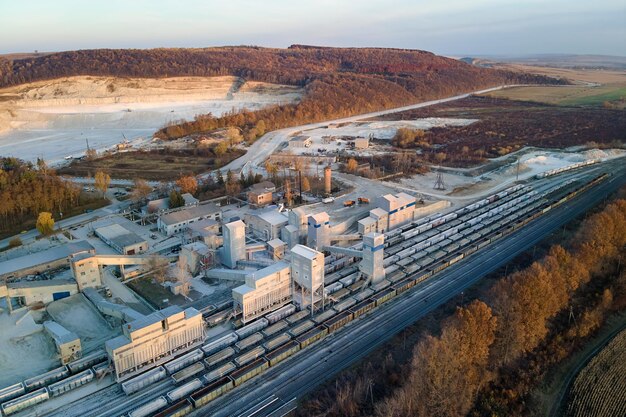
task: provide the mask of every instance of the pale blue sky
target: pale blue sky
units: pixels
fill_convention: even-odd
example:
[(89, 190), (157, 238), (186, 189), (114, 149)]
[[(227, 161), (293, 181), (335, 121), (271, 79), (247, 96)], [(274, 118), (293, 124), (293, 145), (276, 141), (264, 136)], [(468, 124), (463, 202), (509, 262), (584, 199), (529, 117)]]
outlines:
[(371, 46), (425, 49), (441, 54), (513, 54), (558, 53), (626, 55), (626, 0), (397, 0), (313, 0), (309, 1), (289, 0), (106, 0), (0, 0), (0, 53), (105, 48), (199, 47), (227, 45), (252, 45), (284, 47), (294, 43), (331, 46)]

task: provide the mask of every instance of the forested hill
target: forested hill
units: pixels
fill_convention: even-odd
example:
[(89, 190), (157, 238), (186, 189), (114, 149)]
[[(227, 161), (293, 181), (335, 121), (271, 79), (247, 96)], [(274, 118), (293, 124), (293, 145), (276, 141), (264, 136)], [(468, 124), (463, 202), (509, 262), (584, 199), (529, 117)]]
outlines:
[[(285, 49), (277, 49), (254, 47), (228, 47), (197, 49), (112, 50), (108, 49), (61, 52), (10, 61), (0, 59), (0, 87), (60, 77), (82, 75), (132, 77), (210, 76), (233, 75), (249, 80), (304, 86), (307, 92), (301, 103), (274, 109), (274, 114), (262, 114), (268, 129), (306, 121), (315, 121), (330, 117), (337, 117), (400, 106), (428, 99), (438, 98), (498, 85), (517, 83), (552, 83), (563, 82), (543, 77), (476, 67), (457, 60), (441, 57), (425, 51), (375, 48), (330, 48), (295, 45)], [(188, 126), (182, 130), (164, 132), (164, 136), (173, 137), (198, 131), (198, 126)], [(237, 126), (244, 128), (248, 121), (241, 121)]]

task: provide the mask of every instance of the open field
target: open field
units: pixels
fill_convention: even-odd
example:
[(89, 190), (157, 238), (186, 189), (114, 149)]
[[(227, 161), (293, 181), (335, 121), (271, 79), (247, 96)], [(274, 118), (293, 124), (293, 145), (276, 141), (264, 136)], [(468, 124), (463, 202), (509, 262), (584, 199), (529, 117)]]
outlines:
[(543, 86), (521, 87), (507, 89), (484, 94), (488, 97), (501, 98), (515, 100), (532, 101), (551, 104), (574, 106), (580, 105), (585, 106), (603, 106), (605, 102), (613, 102), (626, 99), (626, 83), (622, 84), (612, 84), (596, 86), (585, 86), (581, 85), (565, 86)]
[(444, 165), (453, 166), (468, 166), (482, 163), (484, 159), (502, 156), (528, 146), (548, 148), (562, 148), (592, 144), (619, 147), (626, 141), (626, 112), (607, 109), (553, 106), (530, 102), (516, 101), (480, 96), (473, 96), (468, 98), (425, 108), (391, 114), (376, 118), (376, 120), (413, 120), (426, 117), (453, 117), (479, 119), (479, 121), (463, 127), (451, 127), (433, 128), (424, 132), (422, 140), (413, 144), (408, 148), (421, 150), (426, 158), (434, 152), (445, 153)]
[(564, 416), (570, 417), (609, 417), (626, 415), (626, 331), (622, 331), (603, 349), (589, 363), (580, 373), (574, 382), (570, 393), (568, 406)]
[(142, 151), (117, 153), (90, 161), (85, 160), (73, 162), (70, 166), (57, 170), (59, 174), (78, 176), (93, 176), (99, 170), (105, 171), (113, 178), (127, 179), (140, 178), (148, 180), (176, 180), (183, 174), (198, 174), (209, 170), (216, 169), (243, 155), (245, 151), (237, 149), (232, 149), (219, 158), (209, 157), (202, 155), (196, 155), (191, 151)]
[(613, 84), (626, 83), (626, 71), (597, 69), (562, 68), (534, 65), (499, 63), (493, 65), (494, 68), (534, 74), (543, 75), (555, 78), (565, 78), (574, 83), (588, 83)]

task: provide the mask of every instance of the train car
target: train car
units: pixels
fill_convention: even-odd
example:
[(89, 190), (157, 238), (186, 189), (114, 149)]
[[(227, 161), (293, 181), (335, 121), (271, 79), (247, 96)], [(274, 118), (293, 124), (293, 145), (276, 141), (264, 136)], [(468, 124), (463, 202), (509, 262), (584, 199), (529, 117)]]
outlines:
[(268, 327), (261, 331), (262, 334), (266, 337), (268, 337), (280, 332), (289, 327), (289, 325), (285, 320), (281, 320)]
[(266, 348), (266, 351), (270, 351), (290, 341), (292, 337), (289, 333), (282, 333), (282, 334), (273, 338), (262, 345), (265, 350)]
[(258, 375), (267, 370), (269, 366), (269, 362), (264, 358), (260, 357), (251, 363), (232, 372), (231, 377), (233, 381), (235, 386), (239, 386), (248, 380)]
[(420, 263), (414, 263), (404, 268), (404, 273), (407, 275), (409, 275), (417, 271), (421, 268), (419, 264)]
[(196, 378), (172, 390), (168, 391), (165, 396), (168, 402), (172, 404), (179, 400), (196, 391), (202, 387), (203, 385), (202, 381), (198, 378)]
[(285, 319), (285, 320), (289, 325), (293, 325), (293, 324), (298, 322), (310, 315), (309, 311), (304, 310), (293, 314)]
[(16, 398), (26, 393), (24, 386), (22, 382), (15, 384), (0, 390), (0, 403)]
[(385, 302), (396, 296), (396, 290), (392, 288), (388, 288), (372, 296), (372, 300), (374, 300), (377, 307), (378, 306), (379, 306)]
[(265, 317), (268, 321), (270, 325), (291, 315), (296, 311), (296, 307), (292, 304), (289, 304), (273, 312), (266, 315)]
[(154, 417), (182, 417), (187, 415), (193, 411), (193, 405), (190, 400), (185, 398), (173, 404), (162, 411), (157, 413), (152, 416)]
[(235, 386), (232, 379), (228, 377), (224, 377), (192, 393), (189, 398), (194, 407), (195, 408), (199, 408), (207, 404), (211, 401), (229, 391), (232, 390)]
[(2, 403), (1, 408), (5, 416), (8, 416), (45, 401), (49, 399), (49, 394), (46, 388), (41, 388), (37, 390), (13, 399), (6, 402)]
[(406, 277), (406, 273), (402, 271), (398, 270), (388, 275), (386, 275), (386, 279), (391, 282), (394, 283), (404, 279)]
[(331, 298), (334, 300), (339, 301), (346, 297), (350, 295), (350, 290), (346, 288), (344, 288), (332, 294)]
[(232, 362), (228, 362), (222, 365), (211, 371), (202, 376), (202, 380), (203, 380), (205, 384), (210, 384), (215, 381), (227, 375), (231, 372), (236, 369), (236, 365)]
[(200, 349), (195, 349), (166, 363), (163, 366), (170, 375), (188, 366), (189, 365), (199, 361), (204, 357), (204, 352)]
[(26, 379), (23, 383), (26, 391), (32, 391), (46, 386), (51, 383), (59, 381), (71, 375), (67, 366), (63, 366), (32, 378)]
[(315, 323), (311, 320), (306, 320), (294, 327), (289, 331), (289, 333), (292, 337), (296, 337), (301, 334), (309, 330), (315, 326)]
[(410, 279), (407, 279), (392, 285), (391, 288), (392, 288), (397, 291), (395, 292), (398, 294), (402, 293), (402, 292), (406, 291), (415, 285), (414, 281)]
[(257, 347), (235, 358), (234, 361), (237, 366), (241, 367), (255, 360), (260, 357), (265, 353), (265, 349), (261, 346), (257, 346)]
[(269, 366), (274, 366), (280, 362), (286, 359), (300, 350), (300, 344), (296, 341), (292, 340), (286, 344), (275, 349), (265, 354), (265, 359), (269, 362)]
[(354, 306), (348, 310), (353, 313), (353, 317), (356, 318), (360, 316), (365, 314), (370, 311), (375, 307), (376, 307), (376, 301), (371, 299), (368, 299)]
[(328, 329), (322, 325), (320, 325), (299, 336), (295, 340), (299, 343), (301, 350), (312, 344), (324, 338), (328, 333)]
[(441, 271), (449, 266), (449, 262), (448, 261), (444, 259), (435, 264), (432, 269), (433, 271), (433, 273), (437, 273)]
[(243, 339), (236, 343), (235, 344), (235, 349), (239, 352), (243, 351), (259, 342), (264, 339), (264, 337), (261, 332), (257, 332)]
[(414, 285), (415, 285), (424, 281), (433, 275), (433, 271), (430, 269), (426, 269), (422, 270), (413, 276), (412, 280), (414, 281)]
[(404, 267), (414, 262), (414, 260), (412, 257), (408, 256), (400, 260), (395, 264), (400, 267)]
[(233, 344), (239, 339), (237, 335), (233, 332), (214, 340), (213, 341), (202, 346), (201, 349), (207, 356), (219, 351), (226, 347), (227, 347)]
[(228, 347), (204, 359), (204, 362), (209, 368), (218, 364), (230, 358), (236, 354), (235, 349), (231, 347)]
[(94, 365), (92, 368), (96, 378), (100, 378), (104, 376), (106, 374), (112, 369), (109, 363), (108, 362), (104, 362)]
[(449, 265), (451, 265), (463, 259), (464, 255), (465, 254), (461, 253), (459, 254), (455, 254), (447, 258)]
[(172, 374), (171, 377), (172, 381), (176, 384), (178, 384), (205, 371), (205, 367), (202, 362), (197, 362)]
[(352, 298), (357, 302), (363, 301), (364, 300), (370, 297), (374, 292), (375, 291), (371, 288), (367, 288), (355, 294)]
[(313, 322), (319, 325), (327, 320), (337, 314), (336, 310), (331, 309), (329, 309), (313, 317)]
[(218, 311), (218, 312), (211, 315), (205, 318), (204, 319), (205, 322), (211, 327), (215, 326), (221, 323), (226, 321), (232, 314), (232, 310), (228, 310)]
[(167, 373), (163, 366), (159, 366), (133, 378), (123, 382), (121, 385), (122, 389), (126, 395), (130, 395), (141, 390), (146, 387), (167, 377)]
[(371, 288), (374, 292), (378, 292), (384, 289), (389, 287), (391, 284), (391, 282), (387, 280), (384, 279), (379, 282), (375, 284), (372, 285)]
[(328, 333), (331, 333), (337, 330), (353, 320), (353, 313), (349, 311), (342, 312), (333, 317), (324, 323), (324, 326), (328, 329)]
[(65, 393), (88, 383), (94, 380), (95, 374), (90, 368), (81, 372), (57, 382), (49, 385), (48, 388), (49, 394), (54, 397), (61, 395)]
[(341, 283), (337, 282), (334, 283), (324, 287), (324, 291), (326, 295), (332, 294), (342, 289), (343, 287), (343, 285)]
[(349, 290), (353, 293), (360, 291), (363, 287), (365, 283), (365, 280), (359, 280), (349, 286)]
[(356, 304), (357, 303), (355, 299), (353, 298), (347, 298), (347, 299), (335, 305), (333, 308), (337, 313), (340, 313)]
[(85, 356), (80, 359), (73, 361), (67, 364), (68, 370), (73, 374), (80, 372), (92, 367), (97, 364), (104, 362), (108, 360), (108, 356), (105, 350), (98, 350)]
[(264, 318), (261, 318), (235, 331), (235, 335), (236, 334), (240, 340), (269, 326), (268, 320)]

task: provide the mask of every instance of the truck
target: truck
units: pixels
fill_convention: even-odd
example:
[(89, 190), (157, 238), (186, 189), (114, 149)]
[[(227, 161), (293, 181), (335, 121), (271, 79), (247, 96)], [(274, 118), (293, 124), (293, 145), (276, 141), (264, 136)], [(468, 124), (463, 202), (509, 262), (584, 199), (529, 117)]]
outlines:
[(355, 205), (356, 204), (354, 200), (348, 200), (343, 203), (344, 208), (345, 207), (351, 207)]
[(358, 197), (358, 203), (361, 204), (369, 204), (370, 202), (369, 198), (363, 197)]

